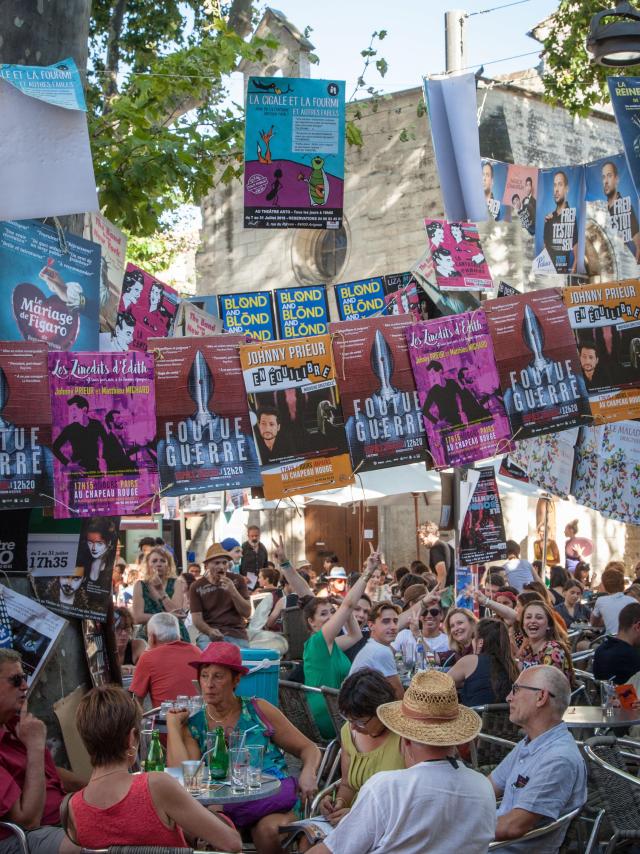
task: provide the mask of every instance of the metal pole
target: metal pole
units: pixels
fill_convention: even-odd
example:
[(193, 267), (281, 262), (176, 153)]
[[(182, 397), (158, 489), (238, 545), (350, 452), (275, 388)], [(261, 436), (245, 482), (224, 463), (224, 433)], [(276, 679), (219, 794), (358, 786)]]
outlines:
[(467, 11), (455, 9), (445, 12), (445, 60), (447, 73), (459, 73), (467, 67), (466, 46), (466, 23), (468, 15)]
[(541, 577), (544, 583), (546, 574), (546, 560), (548, 536), (548, 526), (549, 504), (551, 499), (547, 496), (542, 496), (545, 501), (544, 524), (544, 530), (541, 560), (542, 558)]

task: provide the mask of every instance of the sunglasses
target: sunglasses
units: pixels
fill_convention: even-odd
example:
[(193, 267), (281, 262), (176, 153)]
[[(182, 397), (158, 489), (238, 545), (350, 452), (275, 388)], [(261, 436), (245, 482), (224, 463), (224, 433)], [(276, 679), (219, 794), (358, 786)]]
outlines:
[(441, 616), (442, 612), (440, 609), (435, 608), (431, 608), (424, 611), (423, 616), (427, 614), (428, 614), (433, 617)]
[(511, 695), (516, 696), (518, 692), (523, 689), (526, 690), (538, 692), (543, 691), (547, 691), (547, 694), (551, 697), (555, 697), (555, 694), (551, 692), (544, 688), (540, 688), (533, 686), (523, 685), (518, 683), (514, 683), (511, 688)]
[(23, 673), (19, 673), (8, 677), (4, 677), (12, 686), (16, 688), (21, 687), (22, 684), (27, 681), (27, 676)]

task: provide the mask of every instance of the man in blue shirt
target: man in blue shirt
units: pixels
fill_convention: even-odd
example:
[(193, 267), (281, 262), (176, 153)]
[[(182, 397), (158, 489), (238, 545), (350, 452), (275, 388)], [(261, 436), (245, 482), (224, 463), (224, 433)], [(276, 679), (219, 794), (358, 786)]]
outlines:
[[(587, 796), (587, 778), (585, 764), (574, 739), (562, 719), (570, 701), (570, 687), (567, 679), (559, 669), (544, 664), (526, 669), (521, 673), (507, 698), (510, 708), (510, 720), (525, 730), (526, 736), (497, 767), (490, 776), (496, 795), (503, 797), (498, 813), (496, 840), (516, 840), (535, 827), (543, 825), (584, 804)], [(538, 854), (557, 854), (565, 834), (566, 826), (547, 835), (525, 842), (516, 842), (502, 849), (503, 854), (524, 854), (529, 851)]]

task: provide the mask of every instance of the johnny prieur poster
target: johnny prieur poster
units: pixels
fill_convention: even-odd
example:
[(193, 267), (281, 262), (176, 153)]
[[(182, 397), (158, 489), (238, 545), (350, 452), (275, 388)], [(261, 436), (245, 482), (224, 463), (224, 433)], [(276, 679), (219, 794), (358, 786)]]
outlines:
[(58, 518), (104, 514), (142, 515), (153, 511), (153, 499), (159, 489), (155, 443), (154, 357), (132, 351), (127, 354), (89, 353), (75, 354), (49, 353), (55, 488), (54, 514)]
[(245, 228), (321, 228), (338, 229), (342, 225), (345, 124), (345, 82), (337, 81), (279, 77), (271, 78), (251, 76), (248, 82), (246, 102), (244, 224)]

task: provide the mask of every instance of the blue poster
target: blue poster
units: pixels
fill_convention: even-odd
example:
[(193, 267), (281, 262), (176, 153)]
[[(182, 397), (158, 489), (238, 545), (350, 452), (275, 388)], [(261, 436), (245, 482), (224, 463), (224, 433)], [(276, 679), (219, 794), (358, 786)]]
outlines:
[(345, 116), (345, 82), (279, 77), (249, 77), (246, 101), (244, 202), (244, 228), (315, 228), (338, 229), (342, 224), (344, 168)]
[(600, 202), (607, 207), (609, 228), (618, 234), (635, 257), (637, 263), (640, 262), (640, 230), (638, 220), (638, 196), (630, 176), (624, 153), (601, 159), (585, 165), (586, 197), (587, 202)]
[(56, 229), (30, 221), (0, 222), (0, 285), (5, 296), (5, 309), (0, 316), (0, 340), (39, 342), (47, 343), (50, 350), (96, 351), (98, 347), (101, 250), (98, 244), (65, 232), (59, 236)]
[(280, 339), (288, 339), (318, 335), (327, 333), (329, 318), (325, 284), (308, 286), (300, 286), (278, 289), (274, 291), (279, 333)]
[(220, 316), (225, 330), (231, 333), (248, 335), (259, 340), (268, 341), (276, 338), (273, 308), (271, 292), (249, 292), (245, 293), (224, 294), (219, 296)]
[(536, 220), (534, 272), (542, 274), (567, 274), (584, 272), (585, 208), (584, 165), (543, 169), (539, 170)]
[(11, 84), (24, 94), (47, 102), (56, 106), (68, 109), (86, 111), (86, 106), (82, 82), (77, 66), (72, 58), (67, 58), (51, 66), (28, 66), (22, 65), (0, 64), (0, 78)]
[(493, 221), (510, 221), (510, 208), (502, 203), (507, 180), (508, 164), (485, 158), (482, 162), (482, 186), (489, 216)]
[(615, 117), (623, 143), (625, 155), (631, 177), (637, 194), (640, 194), (640, 77), (608, 77), (608, 85)]
[(375, 277), (368, 279), (363, 279), (352, 282), (335, 284), (335, 294), (340, 320), (358, 320), (381, 313), (384, 307), (385, 290), (383, 284), (383, 277)]

